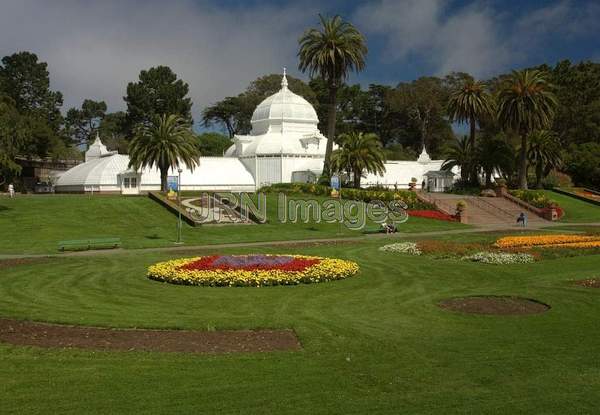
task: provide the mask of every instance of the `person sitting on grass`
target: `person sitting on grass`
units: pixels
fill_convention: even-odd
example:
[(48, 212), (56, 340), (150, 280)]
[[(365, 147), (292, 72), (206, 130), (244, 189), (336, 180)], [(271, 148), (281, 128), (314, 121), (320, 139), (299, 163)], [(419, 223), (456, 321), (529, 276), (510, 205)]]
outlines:
[(382, 222), (382, 227), (386, 234), (394, 233), (397, 232), (397, 229), (395, 225), (393, 224), (389, 224), (385, 222), (383, 224)]

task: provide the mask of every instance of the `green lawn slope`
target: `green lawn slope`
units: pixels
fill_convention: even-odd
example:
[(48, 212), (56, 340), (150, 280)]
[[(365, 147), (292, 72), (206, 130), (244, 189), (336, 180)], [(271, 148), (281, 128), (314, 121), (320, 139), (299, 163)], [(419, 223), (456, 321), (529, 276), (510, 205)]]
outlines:
[[(176, 238), (177, 217), (159, 204), (145, 196), (133, 197), (98, 195), (50, 195), (46, 196), (20, 196), (13, 199), (6, 198), (0, 199), (0, 254), (48, 253), (57, 251), (57, 243), (62, 240), (109, 237), (120, 237), (124, 248), (137, 248), (171, 246)], [(186, 244), (212, 244), (241, 242), (327, 238), (342, 236), (359, 236), (362, 232), (341, 227), (337, 224), (319, 223), (277, 223), (276, 195), (269, 195), (268, 211), (270, 223), (258, 225), (208, 225), (194, 228), (184, 224), (183, 239)], [(457, 229), (466, 226), (456, 223), (420, 218), (410, 218), (407, 223), (400, 225), (401, 232), (413, 232)]]

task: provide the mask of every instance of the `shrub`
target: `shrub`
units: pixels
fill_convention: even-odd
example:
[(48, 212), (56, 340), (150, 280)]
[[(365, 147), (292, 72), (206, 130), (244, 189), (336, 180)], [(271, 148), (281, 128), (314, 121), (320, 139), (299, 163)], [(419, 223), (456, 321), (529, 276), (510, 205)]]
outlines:
[(543, 191), (537, 190), (525, 190), (519, 189), (517, 190), (510, 190), (509, 193), (513, 196), (538, 208), (545, 208), (555, 206), (558, 204), (548, 197)]
[[(374, 190), (368, 189), (361, 189), (345, 188), (341, 189), (341, 198), (353, 200), (362, 201), (367, 203), (376, 200), (387, 202), (395, 200), (404, 202), (409, 209), (436, 209), (431, 205), (421, 201), (417, 198), (416, 193), (406, 190), (390, 190), (378, 187)], [(329, 196), (331, 192), (331, 188), (323, 185), (302, 183), (279, 183), (273, 185), (261, 188), (260, 190), (267, 193), (274, 192), (279, 192), (287, 194), (298, 194), (303, 193), (324, 196)]]
[(573, 183), (569, 175), (555, 170), (552, 170), (546, 177), (542, 182), (543, 187), (547, 189), (551, 189), (556, 187), (563, 188), (569, 188), (573, 186)]

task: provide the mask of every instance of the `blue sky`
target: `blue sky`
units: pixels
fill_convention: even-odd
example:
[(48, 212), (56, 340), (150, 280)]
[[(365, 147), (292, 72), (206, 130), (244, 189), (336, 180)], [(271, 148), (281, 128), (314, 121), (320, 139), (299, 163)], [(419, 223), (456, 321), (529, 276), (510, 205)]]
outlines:
[(284, 65), (292, 75), (304, 77), (297, 71), (297, 39), (305, 28), (317, 25), (317, 13), (332, 15), (338, 13), (355, 24), (366, 36), (370, 51), (365, 72), (351, 78), (350, 82), (394, 84), (426, 75), (443, 75), (454, 70), (467, 71), (482, 79), (516, 68), (561, 60), (600, 60), (600, 1), (568, 0), (495, 1), (411, 0), (344, 1), (198, 0), (176, 0), (167, 3), (159, 0), (66, 0), (49, 2), (42, 0), (3, 0), (0, 4), (0, 56), (20, 50), (31, 50), (50, 65), (51, 86), (65, 95), (65, 109), (80, 105), (84, 98), (106, 100), (110, 110), (124, 109), (123, 97), (127, 83), (136, 79), (140, 70), (160, 64), (170, 65), (189, 85), (196, 119), (205, 106), (226, 96), (239, 93), (255, 78), (270, 73), (279, 73)]

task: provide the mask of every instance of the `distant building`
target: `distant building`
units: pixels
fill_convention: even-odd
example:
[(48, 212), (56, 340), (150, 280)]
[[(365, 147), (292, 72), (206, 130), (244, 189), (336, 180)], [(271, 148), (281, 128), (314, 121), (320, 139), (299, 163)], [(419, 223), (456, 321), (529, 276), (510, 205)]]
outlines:
[[(284, 71), (280, 90), (267, 98), (256, 107), (251, 120), (252, 128), (250, 135), (235, 135), (233, 144), (225, 153), (224, 157), (200, 157), (198, 166), (192, 171), (182, 166), (181, 185), (182, 190), (254, 191), (265, 185), (297, 181), (312, 182), (322, 173), (326, 146), (326, 138), (317, 127), (319, 121), (315, 110), (308, 101), (288, 89), (288, 82)], [(160, 190), (160, 175), (157, 168), (136, 171), (129, 168), (129, 156), (108, 151), (98, 136), (86, 153), (84, 163), (73, 168), (61, 175), (56, 184), (56, 192), (103, 192), (129, 194)], [(390, 187), (407, 188), (410, 181), (414, 176), (420, 184), (426, 172), (440, 169), (442, 160), (431, 161), (424, 148), (417, 162), (393, 161), (386, 163), (386, 174), (382, 176), (368, 175), (364, 182), (365, 186), (378, 184)], [(177, 172), (172, 169), (168, 176), (178, 176)]]
[(50, 158), (24, 157), (18, 156), (14, 161), (21, 166), (21, 170), (20, 179), (25, 190), (32, 192), (51, 192), (54, 184), (59, 176), (82, 162), (81, 160), (54, 160)]

